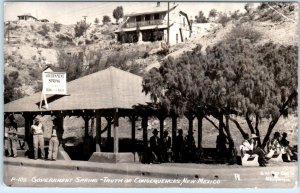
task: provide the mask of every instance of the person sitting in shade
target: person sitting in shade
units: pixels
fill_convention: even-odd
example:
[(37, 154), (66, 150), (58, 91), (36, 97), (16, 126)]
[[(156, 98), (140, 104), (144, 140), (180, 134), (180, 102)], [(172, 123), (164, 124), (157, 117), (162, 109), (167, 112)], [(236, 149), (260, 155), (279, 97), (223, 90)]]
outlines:
[(163, 133), (162, 144), (162, 161), (165, 162), (169, 162), (173, 161), (171, 159), (172, 154), (171, 145), (171, 138), (168, 134), (168, 132), (166, 129)]
[(265, 159), (264, 152), (259, 146), (258, 148), (257, 138), (259, 137), (254, 134), (251, 134), (251, 138), (248, 133), (247, 135), (246, 133), (245, 137), (245, 141), (241, 144), (244, 146), (245, 153), (246, 153), (250, 155), (257, 154), (258, 156), (258, 161), (260, 166), (262, 167), (266, 167), (266, 165), (267, 161)]
[(275, 132), (273, 138), (269, 141), (267, 146), (268, 154), (270, 158), (275, 154), (275, 155), (279, 155), (281, 152), (282, 148), (279, 142), (281, 136), (279, 132)]
[(283, 147), (286, 153), (286, 161), (290, 162), (291, 161), (295, 158), (297, 158), (297, 157), (296, 154), (295, 156), (296, 152), (293, 152), (293, 148), (290, 146), (290, 142), (285, 138), (287, 138), (287, 134), (285, 131), (282, 135), (282, 137), (280, 141), (280, 145)]
[(59, 141), (58, 140), (56, 130), (57, 132), (57, 128), (56, 124), (57, 126), (56, 121), (57, 121), (56, 117), (53, 121), (54, 125), (52, 129), (51, 137), (49, 143), (48, 156), (47, 160), (49, 160), (56, 161), (58, 152)]
[(158, 136), (158, 130), (156, 129), (154, 129), (152, 133), (154, 134), (152, 135), (154, 136), (150, 137), (150, 149), (152, 157), (151, 162), (154, 163), (160, 163), (160, 140)]

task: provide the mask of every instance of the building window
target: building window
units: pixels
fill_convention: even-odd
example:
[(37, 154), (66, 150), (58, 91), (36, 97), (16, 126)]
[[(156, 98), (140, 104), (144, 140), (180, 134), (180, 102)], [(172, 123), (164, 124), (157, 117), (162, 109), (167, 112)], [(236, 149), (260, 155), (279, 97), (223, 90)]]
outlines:
[(145, 15), (145, 21), (149, 21), (150, 19), (150, 15)]
[(141, 16), (137, 16), (136, 18), (136, 22), (140, 22), (142, 19), (142, 17)]
[(159, 14), (155, 14), (154, 17), (155, 20), (159, 20), (160, 18)]

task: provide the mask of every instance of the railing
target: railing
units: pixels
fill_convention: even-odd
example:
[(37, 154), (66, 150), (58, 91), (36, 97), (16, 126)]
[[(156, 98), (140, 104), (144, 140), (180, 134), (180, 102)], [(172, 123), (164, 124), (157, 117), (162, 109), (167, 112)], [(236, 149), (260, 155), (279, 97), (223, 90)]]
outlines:
[(133, 28), (138, 26), (140, 27), (144, 26), (159, 25), (163, 24), (163, 20), (148, 20), (148, 21), (132, 22), (125, 23), (124, 28)]

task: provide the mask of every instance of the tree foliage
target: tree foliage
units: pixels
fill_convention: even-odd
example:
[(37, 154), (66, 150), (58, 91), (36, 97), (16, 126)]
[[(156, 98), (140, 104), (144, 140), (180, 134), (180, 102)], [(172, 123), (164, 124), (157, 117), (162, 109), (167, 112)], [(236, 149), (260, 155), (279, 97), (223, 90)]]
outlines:
[(211, 18), (215, 19), (217, 15), (217, 10), (215, 9), (211, 9), (213, 10), (210, 10), (209, 14), (209, 18)]
[(197, 23), (207, 23), (208, 21), (208, 19), (207, 19), (202, 11), (199, 11), (198, 15), (196, 16), (195, 17)]
[(117, 8), (113, 10), (113, 17), (116, 19), (116, 23), (118, 23), (119, 19), (124, 17), (122, 16), (124, 15), (123, 12), (123, 7), (121, 6), (117, 6)]
[(17, 71), (13, 71), (4, 76), (4, 103), (7, 103), (23, 97), (23, 95), (19, 88), (21, 85), (21, 81), (19, 77), (19, 72)]
[(87, 23), (84, 21), (79, 21), (81, 22), (77, 22), (74, 28), (75, 33), (75, 37), (79, 37), (83, 35), (84, 35), (84, 32), (85, 34), (87, 30), (90, 26), (91, 25)]
[[(174, 112), (178, 114), (182, 114), (191, 112), (196, 113), (204, 110), (206, 115), (212, 115), (220, 120), (220, 130), (224, 128), (230, 141), (233, 143), (230, 133), (229, 126), (223, 123), (223, 116), (229, 119), (232, 114), (237, 115), (245, 118), (251, 133), (260, 134), (259, 121), (263, 118), (269, 118), (270, 124), (263, 145), (264, 145), (279, 118), (283, 115), (288, 114), (288, 110), (296, 105), (297, 71), (297, 46), (281, 46), (270, 43), (264, 45), (256, 46), (243, 39), (228, 42), (224, 41), (212, 47), (207, 47), (204, 54), (199, 45), (193, 52), (188, 52), (178, 59), (168, 58), (159, 69), (154, 68), (145, 76), (143, 84), (144, 91), (149, 94), (155, 102), (160, 103), (169, 108), (169, 112)], [(242, 134), (247, 133), (240, 127), (242, 130)]]
[(103, 17), (102, 23), (103, 21), (103, 24), (106, 24), (111, 22), (111, 20), (109, 16), (105, 15)]

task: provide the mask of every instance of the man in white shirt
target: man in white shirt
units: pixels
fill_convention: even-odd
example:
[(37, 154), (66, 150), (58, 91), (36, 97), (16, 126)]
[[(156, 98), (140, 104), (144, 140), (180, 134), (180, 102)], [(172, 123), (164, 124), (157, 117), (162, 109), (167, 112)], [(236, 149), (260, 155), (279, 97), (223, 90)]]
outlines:
[(34, 119), (34, 123), (31, 127), (31, 133), (33, 134), (33, 138), (34, 156), (35, 161), (38, 157), (38, 148), (40, 148), (41, 152), (41, 159), (45, 159), (44, 141), (44, 135), (43, 137), (44, 131), (44, 126), (40, 122), (38, 118), (36, 118)]
[(250, 138), (248, 134), (246, 134), (245, 139), (245, 140), (242, 144), (244, 147), (245, 153), (250, 154), (250, 155), (257, 154), (258, 156), (258, 161), (260, 166), (262, 167), (266, 167), (265, 163), (266, 164), (267, 163), (265, 159), (264, 151), (261, 148), (257, 146), (257, 141), (255, 140), (259, 137), (252, 133)]

